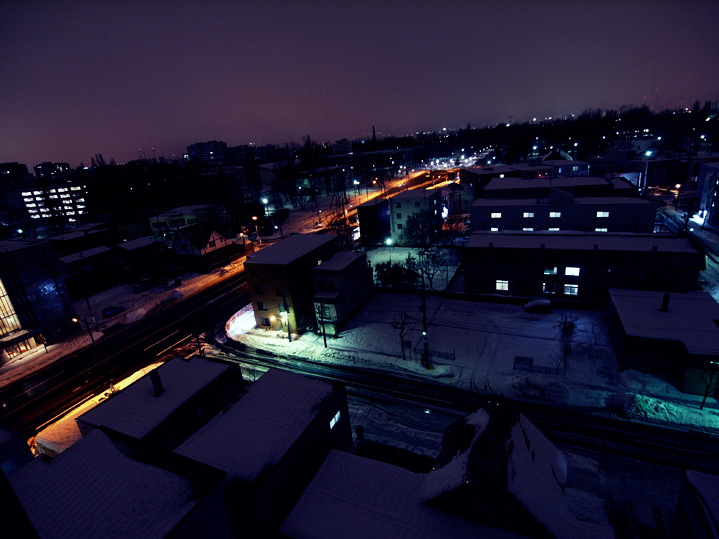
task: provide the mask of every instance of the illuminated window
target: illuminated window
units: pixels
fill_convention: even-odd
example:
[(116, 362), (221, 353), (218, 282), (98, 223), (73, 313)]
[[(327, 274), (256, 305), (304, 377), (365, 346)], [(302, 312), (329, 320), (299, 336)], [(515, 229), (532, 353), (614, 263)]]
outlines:
[(498, 219), (502, 217), (502, 214), (498, 212), (494, 213), (491, 213), (491, 218), (494, 219)]
[(565, 270), (565, 276), (579, 276), (580, 274), (580, 268), (578, 267), (566, 267)]
[(496, 290), (504, 291), (508, 291), (508, 281), (504, 280), (496, 280)]
[(32, 195), (41, 195), (43, 194), (42, 191), (33, 191)]
[(28, 203), (27, 202), (26, 207), (30, 208), (34, 208), (38, 206), (34, 203)]
[(263, 301), (258, 301), (257, 303), (257, 307), (259, 311), (263, 311), (267, 310), (266, 306)]
[(567, 295), (578, 295), (578, 285), (570, 284), (565, 284), (564, 287), (564, 294)]
[(556, 275), (557, 273), (557, 267), (545, 267), (543, 273), (546, 275)]
[(532, 212), (524, 212), (523, 214), (523, 218), (534, 218), (534, 213)]
[(560, 218), (561, 216), (561, 212), (550, 212), (549, 215), (550, 218)]
[(339, 410), (331, 420), (330, 423), (330, 429), (333, 429), (340, 419), (340, 412)]
[(492, 231), (497, 231), (500, 230), (496, 227), (493, 227), (489, 230)]
[(595, 228), (595, 232), (608, 232), (608, 228)]
[(397, 219), (401, 219), (402, 218), (402, 214), (401, 213), (397, 213), (396, 216)]
[(66, 188), (58, 188), (57, 192), (58, 191), (60, 193), (65, 193), (69, 190)]
[(265, 317), (261, 317), (260, 320), (261, 325), (266, 326), (271, 326), (270, 319)]
[(550, 231), (558, 231), (561, 229), (557, 227), (551, 227), (547, 229)]
[(35, 200), (31, 197), (26, 198), (22, 199), (26, 202), (32, 202)]
[(22, 192), (21, 195), (24, 196), (31, 196), (32, 194), (32, 192)]
[(81, 187), (78, 186), (74, 186), (69, 189), (72, 191), (80, 191), (82, 190)]
[(599, 218), (608, 218), (609, 216), (609, 212), (607, 211), (598, 211), (596, 215), (598, 219)]
[(524, 226), (523, 231), (532, 231), (535, 229), (532, 227), (525, 227)]

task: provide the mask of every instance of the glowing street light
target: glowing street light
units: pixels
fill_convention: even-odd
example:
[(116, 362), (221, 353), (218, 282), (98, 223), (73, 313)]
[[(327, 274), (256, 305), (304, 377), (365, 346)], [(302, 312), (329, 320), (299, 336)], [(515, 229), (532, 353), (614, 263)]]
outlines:
[(90, 325), (84, 318), (78, 317), (74, 317), (70, 320), (74, 323), (80, 323), (80, 322), (84, 323), (87, 330), (91, 338), (92, 344), (94, 345), (96, 344), (91, 330)]

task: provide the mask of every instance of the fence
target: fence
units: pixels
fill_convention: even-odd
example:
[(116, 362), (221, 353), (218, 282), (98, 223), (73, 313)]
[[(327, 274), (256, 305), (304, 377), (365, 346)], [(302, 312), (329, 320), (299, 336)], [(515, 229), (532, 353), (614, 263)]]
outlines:
[[(450, 353), (451, 352), (443, 352), (431, 350), (428, 350), (428, 356), (438, 358), (452, 360), (452, 361), (456, 360), (456, 355), (454, 351)], [(423, 357), (424, 353), (424, 348), (414, 348), (413, 351), (415, 355), (419, 358)]]

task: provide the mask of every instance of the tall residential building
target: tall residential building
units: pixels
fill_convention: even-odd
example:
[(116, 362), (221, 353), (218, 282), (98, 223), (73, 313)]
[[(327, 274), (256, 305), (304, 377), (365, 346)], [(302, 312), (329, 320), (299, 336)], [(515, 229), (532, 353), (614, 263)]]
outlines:
[(43, 179), (51, 178), (61, 176), (71, 171), (69, 163), (62, 163), (44, 162), (33, 167), (35, 172), (36, 178)]
[(225, 152), (227, 151), (227, 145), (224, 141), (211, 141), (200, 143), (196, 143), (187, 147), (187, 159), (192, 162), (208, 165), (217, 164), (221, 164), (223, 161)]

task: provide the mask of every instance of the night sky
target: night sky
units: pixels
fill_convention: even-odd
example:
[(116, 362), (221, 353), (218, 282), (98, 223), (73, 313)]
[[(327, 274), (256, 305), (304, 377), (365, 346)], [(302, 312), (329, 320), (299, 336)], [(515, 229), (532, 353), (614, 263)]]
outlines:
[(719, 98), (719, 0), (526, 1), (387, 0), (374, 2), (264, 1), (46, 1), (0, 1), (0, 162), (17, 161), (31, 167), (43, 161), (65, 161), (76, 167), (96, 153), (120, 162), (137, 158), (138, 147), (148, 156), (180, 157), (190, 143), (216, 139), (231, 145), (299, 142), (307, 134), (320, 141), (367, 136), (375, 125), (379, 134), (397, 135), (502, 122), (580, 113), (588, 107), (614, 108), (647, 103), (656, 111)]

